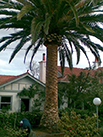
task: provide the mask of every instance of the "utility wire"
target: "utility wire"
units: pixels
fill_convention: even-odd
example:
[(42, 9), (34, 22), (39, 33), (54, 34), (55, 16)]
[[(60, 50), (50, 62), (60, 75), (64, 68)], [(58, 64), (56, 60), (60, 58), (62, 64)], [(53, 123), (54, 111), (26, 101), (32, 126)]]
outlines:
[[(4, 50), (8, 49), (9, 50), (14, 50), (16, 48), (5, 48)], [(28, 50), (26, 48), (22, 48), (21, 50)], [(37, 51), (44, 51), (46, 50), (40, 49)], [(32, 50), (34, 49), (29, 49)]]
[[(10, 50), (14, 50), (16, 48), (6, 48), (5, 51), (6, 49)], [(26, 48), (22, 48), (21, 50), (28, 50)], [(46, 50), (40, 49), (37, 51), (44, 51)], [(92, 52), (90, 51), (85, 51), (88, 52)], [(33, 49), (29, 49), (32, 50), (33, 52)], [(77, 51), (72, 51), (75, 52)], [(103, 51), (98, 51), (101, 52)]]

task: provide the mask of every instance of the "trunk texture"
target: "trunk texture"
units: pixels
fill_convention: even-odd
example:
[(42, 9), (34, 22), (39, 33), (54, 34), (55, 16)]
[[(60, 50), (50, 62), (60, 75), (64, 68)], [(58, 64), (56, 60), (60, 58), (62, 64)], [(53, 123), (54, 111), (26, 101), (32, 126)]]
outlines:
[(58, 87), (57, 72), (57, 45), (53, 44), (52, 44), (47, 45), (47, 57), (46, 72), (46, 84), (45, 97), (44, 110), (43, 115), (41, 119), (41, 123), (39, 123), (45, 127), (50, 128), (55, 128), (57, 123), (59, 119), (58, 110)]

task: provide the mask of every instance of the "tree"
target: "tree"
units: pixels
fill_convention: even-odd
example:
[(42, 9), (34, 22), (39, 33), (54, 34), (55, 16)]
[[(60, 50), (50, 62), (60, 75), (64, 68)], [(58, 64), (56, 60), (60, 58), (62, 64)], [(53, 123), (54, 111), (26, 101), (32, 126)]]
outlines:
[(68, 81), (70, 82), (64, 83), (60, 83), (59, 88), (58, 87), (60, 96), (63, 96), (62, 92), (60, 92), (61, 91), (65, 92), (64, 93), (64, 98), (68, 99), (68, 108), (87, 109), (92, 110), (93, 106), (94, 106), (93, 103), (93, 99), (96, 97), (101, 97), (99, 98), (103, 99), (103, 84), (101, 82), (101, 76), (103, 79), (103, 70), (97, 69), (99, 70), (94, 70), (92, 71), (93, 74), (93, 71), (94, 71), (94, 75), (92, 74), (91, 75), (91, 71), (86, 74), (85, 72), (82, 72), (77, 76), (73, 74), (72, 75), (68, 75)]
[(30, 65), (34, 56), (38, 50), (41, 44), (45, 45), (47, 49), (47, 53), (46, 84), (45, 97), (44, 112), (41, 121), (41, 125), (48, 127), (54, 128), (57, 123), (59, 119), (58, 112), (58, 99), (57, 76), (57, 51), (59, 51), (60, 62), (61, 66), (63, 72), (65, 64), (65, 56), (71, 69), (72, 67), (72, 55), (74, 48), (77, 53), (77, 64), (79, 63), (81, 50), (85, 55), (90, 65), (89, 59), (86, 52), (86, 49), (89, 48), (93, 55), (100, 61), (99, 50), (103, 51), (102, 46), (91, 41), (90, 36), (94, 36), (101, 41), (103, 41), (103, 31), (101, 27), (98, 23), (103, 23), (102, 15), (103, 10), (99, 8), (103, 5), (103, 0), (15, 0), (17, 1), (11, 0), (0, 0), (0, 15), (4, 15), (0, 19), (0, 29), (17, 29), (17, 32), (12, 33), (9, 35), (1, 38), (0, 41), (1, 44), (0, 51), (4, 49), (9, 45), (15, 41), (20, 40), (19, 43), (15, 43), (16, 46), (12, 54), (9, 62), (11, 62), (14, 57), (21, 49), (27, 42), (28, 44), (27, 50), (25, 54), (24, 61), (25, 62), (26, 57), (32, 47), (33, 49), (33, 53), (31, 57)]
[(29, 63), (28, 70), (29, 68), (31, 73), (34, 77), (39, 78), (39, 64), (38, 63), (33, 61), (30, 66), (30, 64)]

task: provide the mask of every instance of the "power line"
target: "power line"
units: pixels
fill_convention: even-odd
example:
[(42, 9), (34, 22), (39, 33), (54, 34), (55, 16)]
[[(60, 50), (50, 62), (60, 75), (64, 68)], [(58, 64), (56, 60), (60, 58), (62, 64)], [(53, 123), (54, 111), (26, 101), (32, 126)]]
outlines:
[[(9, 50), (14, 50), (16, 48), (5, 48), (4, 50), (8, 49)], [(21, 50), (28, 50), (26, 48), (22, 48)], [(40, 49), (37, 51), (44, 51), (46, 50)], [(33, 49), (29, 49), (32, 50), (33, 52)]]
[[(10, 50), (14, 50), (16, 48), (6, 48), (5, 51), (6, 49)], [(26, 48), (22, 48), (21, 50), (28, 50)], [(42, 49), (37, 50), (40, 51), (45, 51), (45, 48), (44, 50)], [(92, 52), (90, 51), (85, 51), (88, 52)], [(32, 50), (33, 52), (33, 49), (29, 49)], [(72, 51), (75, 52), (77, 51)], [(101, 52), (103, 51), (98, 51)]]

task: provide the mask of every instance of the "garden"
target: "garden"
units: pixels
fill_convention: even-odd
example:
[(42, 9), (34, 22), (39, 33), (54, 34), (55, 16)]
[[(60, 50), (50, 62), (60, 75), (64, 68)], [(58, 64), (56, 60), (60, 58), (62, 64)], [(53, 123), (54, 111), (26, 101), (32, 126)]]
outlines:
[(67, 109), (63, 109), (59, 110), (60, 121), (58, 123), (57, 127), (58, 127), (54, 132), (54, 133), (49, 129), (50, 130), (43, 129), (39, 126), (41, 117), (42, 116), (42, 112), (37, 111), (39, 112), (34, 111), (34, 112), (10, 113), (6, 112), (4, 113), (0, 113), (0, 136), (3, 137), (22, 137), (25, 135), (21, 134), (22, 132), (20, 129), (19, 124), (20, 120), (25, 117), (30, 121), (32, 127), (32, 131), (43, 131), (50, 135), (53, 134), (56, 136), (56, 135), (60, 134), (64, 137), (98, 137), (102, 137), (103, 135), (102, 121), (103, 121), (102, 115), (100, 115), (99, 120), (99, 128), (97, 128), (97, 122), (96, 124), (97, 117), (95, 113), (94, 114), (91, 112), (87, 110), (73, 109), (65, 108)]
[[(57, 124), (57, 128), (53, 131), (50, 129), (44, 129), (40, 127), (40, 122), (43, 112), (44, 111), (40, 111), (40, 101), (39, 99), (40, 98), (42, 103), (44, 100), (44, 93), (41, 89), (41, 93), (40, 95), (39, 93), (39, 98), (33, 101), (35, 102), (33, 108), (32, 112), (26, 112), (22, 110), (22, 112), (8, 113), (10, 112), (6, 110), (2, 110), (2, 113), (0, 113), (0, 137), (20, 137), (24, 136), (19, 126), (19, 122), (25, 117), (26, 118), (30, 121), (32, 129), (33, 132), (37, 131), (43, 133), (51, 134), (56, 136), (57, 137), (58, 135), (59, 134), (64, 137), (102, 137), (103, 135), (103, 103), (101, 103), (99, 107), (98, 118), (99, 127), (97, 129), (97, 122), (96, 107), (93, 103), (93, 99), (98, 96), (99, 97), (103, 100), (103, 92), (102, 94), (103, 89), (103, 85), (99, 83), (99, 79), (101, 78), (103, 74), (99, 72), (100, 73), (95, 74), (95, 75), (94, 79), (92, 76), (88, 74), (88, 78), (85, 73), (80, 73), (80, 75), (79, 76), (71, 75), (73, 76), (68, 76), (69, 83), (58, 83), (59, 107), (59, 115), (60, 119), (58, 123)], [(65, 100), (68, 96), (67, 103), (67, 107), (62, 109), (61, 104), (62, 106), (64, 102), (65, 104)], [(28, 90), (30, 92), (28, 93), (33, 92), (33, 84)], [(25, 89), (23, 89), (23, 90), (19, 96), (24, 95), (25, 91)], [(38, 85), (35, 87), (38, 88)]]

